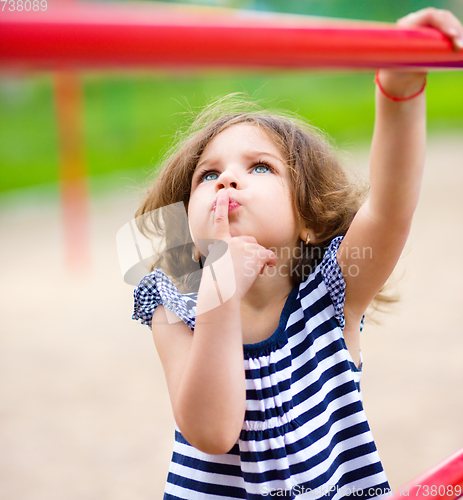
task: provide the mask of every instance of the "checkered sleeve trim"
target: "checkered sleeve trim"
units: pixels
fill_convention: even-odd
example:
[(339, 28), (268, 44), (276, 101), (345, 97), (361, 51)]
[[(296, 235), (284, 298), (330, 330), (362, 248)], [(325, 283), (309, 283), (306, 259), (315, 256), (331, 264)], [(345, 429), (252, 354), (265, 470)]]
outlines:
[(321, 265), (321, 269), (323, 278), (335, 310), (335, 317), (343, 330), (345, 325), (345, 320), (343, 312), (345, 297), (346, 286), (344, 278), (336, 257), (338, 249), (343, 239), (343, 235), (333, 239), (325, 253)]
[(143, 278), (134, 292), (134, 310), (132, 319), (137, 320), (141, 320), (142, 324), (152, 327), (152, 317), (157, 307), (161, 305), (167, 308), (179, 317), (190, 329), (194, 329), (196, 310), (196, 298), (195, 294), (182, 295), (163, 271), (159, 269), (155, 269), (154, 271)]

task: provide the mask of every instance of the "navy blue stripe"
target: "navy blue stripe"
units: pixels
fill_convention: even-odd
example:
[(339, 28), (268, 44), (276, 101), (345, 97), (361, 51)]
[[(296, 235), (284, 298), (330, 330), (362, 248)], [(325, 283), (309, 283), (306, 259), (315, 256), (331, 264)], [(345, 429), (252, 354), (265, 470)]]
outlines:
[(291, 387), (291, 383), (290, 379), (285, 379), (280, 381), (276, 384), (269, 387), (265, 387), (260, 389), (246, 389), (246, 397), (250, 400), (257, 400), (261, 401), (264, 399), (270, 398), (287, 390)]
[(345, 485), (370, 476), (377, 474), (383, 470), (381, 464), (378, 462), (366, 465), (357, 469), (353, 471), (347, 472), (343, 475), (342, 480), (338, 483), (341, 485)]
[(319, 286), (323, 279), (322, 273), (316, 273), (313, 275), (313, 279), (311, 279), (305, 282), (305, 286), (300, 286), (299, 294), (301, 298), (304, 298), (316, 290)]
[(272, 408), (267, 408), (263, 411), (259, 410), (246, 410), (245, 417), (245, 421), (261, 422), (274, 417), (283, 417), (292, 407), (292, 401), (287, 401), (280, 406), (276, 406)]
[[(341, 351), (345, 348), (339, 339), (332, 342), (319, 351), (317, 353), (312, 347), (307, 347), (306, 357), (311, 359), (306, 359), (302, 365), (298, 368), (293, 370), (291, 378), (291, 382), (294, 383), (305, 377), (312, 372), (318, 367), (319, 363)], [(350, 366), (346, 365), (344, 371), (348, 371)]]
[(229, 496), (235, 498), (239, 498), (246, 499), (246, 492), (243, 488), (225, 485), (219, 485), (186, 478), (170, 472), (168, 475), (167, 482), (171, 484), (181, 486), (187, 489), (189, 489), (195, 492), (219, 496)]
[(285, 480), (291, 478), (291, 472), (289, 468), (285, 469), (271, 469), (257, 473), (247, 473), (243, 470), (243, 477), (246, 483), (263, 484), (276, 480)]
[(165, 493), (163, 497), (163, 500), (185, 500), (181, 498), (167, 493)]
[[(326, 471), (315, 478), (312, 481), (301, 484), (307, 489), (316, 489), (327, 485), (337, 486), (339, 490), (343, 486), (357, 479), (362, 479), (382, 471), (382, 465), (378, 462), (355, 470), (355, 471), (344, 473), (337, 483), (334, 485), (331, 480), (331, 479), (341, 465), (350, 460), (364, 455), (365, 451), (363, 445), (340, 453), (333, 461), (330, 466)], [(327, 493), (323, 498), (331, 498), (335, 495), (336, 491), (334, 490)], [(373, 445), (373, 449), (375, 449), (374, 444)]]
[[(350, 392), (356, 391), (355, 384), (352, 382), (348, 382), (335, 388), (327, 394), (324, 400), (315, 406), (298, 416), (298, 421), (303, 425), (324, 412), (329, 404), (338, 398)], [(355, 401), (334, 411), (332, 415), (343, 415), (336, 419), (344, 418), (349, 415), (360, 412), (364, 409), (359, 401)], [(330, 416), (329, 422), (332, 418), (332, 416)], [(345, 413), (348, 408), (349, 412)]]
[(291, 348), (291, 356), (294, 361), (302, 355), (306, 355), (307, 350), (311, 348), (317, 339), (323, 336), (331, 333), (335, 327), (333, 320), (329, 319), (321, 323), (317, 326), (307, 335), (304, 338), (300, 343), (296, 345)]
[[(341, 454), (334, 460), (332, 464), (326, 472), (322, 474), (312, 481), (303, 484), (304, 488), (316, 489), (328, 485), (337, 486), (330, 491), (327, 491), (323, 498), (324, 499), (332, 499), (337, 492), (337, 491), (341, 494), (341, 498), (357, 498), (357, 489), (354, 496), (352, 492), (352, 488), (346, 487), (344, 493), (342, 490), (343, 486), (351, 482), (348, 477), (349, 473), (344, 474), (337, 483), (336, 485), (331, 485), (330, 480), (344, 461)], [(381, 464), (379, 462), (363, 468), (363, 473), (358, 478), (364, 478), (373, 475), (382, 470)]]
[[(287, 447), (289, 453), (294, 454), (312, 444), (322, 437), (328, 434), (333, 424), (341, 418), (344, 418), (346, 411), (337, 414), (319, 430), (320, 429), (315, 430), (303, 438)], [(361, 422), (340, 431), (333, 436), (329, 446), (327, 446), (328, 454), (331, 452), (330, 446), (334, 447), (334, 445), (348, 439), (365, 433), (369, 431), (369, 425), (365, 422)], [(312, 467), (319, 464), (321, 462), (327, 457), (322, 455), (325, 452), (321, 452), (315, 456), (307, 458), (302, 464)], [(296, 471), (299, 464), (294, 464), (295, 469)]]
[(172, 462), (197, 470), (213, 473), (227, 475), (227, 476), (242, 477), (240, 465), (225, 464), (213, 462), (210, 462), (187, 456), (174, 452), (172, 458)]
[(191, 446), (189, 442), (187, 442), (187, 441), (179, 431), (175, 430), (175, 441), (176, 441), (182, 444), (186, 445)]
[[(286, 331), (288, 339), (290, 339), (300, 334), (305, 328), (305, 319), (302, 314), (302, 318), (298, 320), (289, 326), (288, 326)], [(294, 360), (294, 356), (292, 356), (293, 358)]]
[[(345, 372), (349, 369), (349, 367), (346, 361), (342, 361), (325, 370), (320, 376), (319, 379), (309, 385), (293, 396), (293, 405), (295, 407), (312, 397), (320, 391), (327, 382)], [(352, 386), (350, 385), (350, 380), (332, 389), (325, 397), (325, 399), (329, 397), (329, 395), (334, 395), (333, 391), (340, 387), (342, 388), (342, 394), (346, 394), (349, 392), (356, 390), (355, 384), (352, 380)], [(332, 397), (328, 402), (336, 398)], [(340, 397), (337, 394), (336, 397)], [(346, 384), (349, 384), (347, 387)]]
[[(308, 332), (308, 334), (304, 335), (301, 341), (297, 344), (291, 347), (291, 359), (295, 360), (302, 355), (307, 355), (306, 350), (312, 346), (314, 342), (314, 338), (312, 334)], [(297, 333), (298, 335), (304, 330), (305, 326), (305, 319), (302, 319), (295, 324), (290, 328), (294, 328), (299, 325), (299, 329)], [(289, 338), (289, 332), (288, 335)]]
[(253, 369), (249, 368), (245, 370), (246, 379), (253, 379), (265, 377), (283, 370), (291, 366), (292, 358), (288, 350), (288, 356), (285, 357), (279, 360), (275, 363), (270, 363), (267, 367), (266, 365), (259, 368)]
[[(316, 455), (309, 458), (304, 462), (294, 464), (291, 468), (291, 473), (296, 474), (309, 470), (326, 460), (329, 456), (333, 447), (338, 443), (348, 439), (365, 433), (369, 431), (369, 428), (365, 421), (340, 431), (340, 432), (334, 435), (329, 445), (322, 451)], [(376, 451), (376, 447), (372, 441), (363, 445), (355, 447), (340, 453), (337, 457), (341, 457), (343, 462), (357, 458), (362, 455)]]
[[(306, 322), (320, 314), (325, 312), (327, 308), (332, 307), (332, 303), (330, 298), (328, 294), (327, 294), (320, 297), (310, 305), (305, 307), (303, 311)], [(331, 330), (332, 329), (337, 326), (338, 326), (334, 319), (333, 321)], [(328, 317), (332, 316), (326, 312), (326, 316)]]

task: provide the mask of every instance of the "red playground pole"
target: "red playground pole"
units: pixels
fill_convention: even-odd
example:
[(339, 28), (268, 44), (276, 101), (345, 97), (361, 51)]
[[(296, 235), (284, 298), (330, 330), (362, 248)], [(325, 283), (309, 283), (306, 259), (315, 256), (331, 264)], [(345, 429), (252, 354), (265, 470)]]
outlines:
[(455, 500), (463, 495), (463, 448), (431, 469), (399, 489), (394, 494), (389, 500), (405, 500), (404, 497), (415, 500), (427, 500), (439, 498), (447, 500)]
[(463, 67), (463, 51), (455, 52), (450, 42), (442, 33), (432, 28), (399, 29), (394, 24), (326, 19), (303, 16), (250, 12), (235, 10), (189, 8), (184, 6), (170, 6), (153, 2), (102, 3), (94, 2), (47, 2), (42, 0), (36, 10), (10, 12), (6, 10), (0, 13), (0, 65), (39, 67), (43, 69), (68, 68), (111, 68), (124, 67), (167, 68), (264, 68), (373, 68), (406, 65), (417, 65), (429, 67)]
[(90, 259), (89, 222), (87, 184), (84, 150), (83, 131), (83, 108), (81, 83), (78, 73), (70, 71), (58, 71), (55, 75), (55, 97), (57, 117), (59, 148), (61, 192), (65, 238), (65, 256), (67, 268), (81, 270), (88, 267)]

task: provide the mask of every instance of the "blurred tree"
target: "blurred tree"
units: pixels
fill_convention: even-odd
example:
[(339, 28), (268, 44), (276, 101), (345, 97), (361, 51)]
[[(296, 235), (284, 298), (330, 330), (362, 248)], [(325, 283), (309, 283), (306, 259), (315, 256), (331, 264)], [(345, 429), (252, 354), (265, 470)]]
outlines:
[(342, 18), (349, 18), (369, 20), (388, 21), (393, 22), (398, 18), (408, 13), (432, 5), (441, 8), (446, 8), (447, 0), (390, 0), (386, 2), (373, 2), (369, 0), (306, 0), (302, 1), (298, 0), (254, 0), (259, 9), (303, 14)]
[(463, 1), (459, 0), (391, 0), (374, 2), (370, 0), (166, 0), (175, 3), (184, 3), (245, 9), (320, 16), (392, 22), (409, 13), (430, 6), (451, 10), (459, 17), (463, 19)]

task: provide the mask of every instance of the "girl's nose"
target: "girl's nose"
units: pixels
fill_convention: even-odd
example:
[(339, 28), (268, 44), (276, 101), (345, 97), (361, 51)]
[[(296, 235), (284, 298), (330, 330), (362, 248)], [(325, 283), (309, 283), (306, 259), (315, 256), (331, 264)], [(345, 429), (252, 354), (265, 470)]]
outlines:
[(238, 176), (234, 174), (231, 170), (226, 170), (221, 173), (218, 179), (216, 186), (217, 191), (224, 188), (229, 188), (231, 187), (235, 189), (240, 189), (240, 183), (238, 179)]

